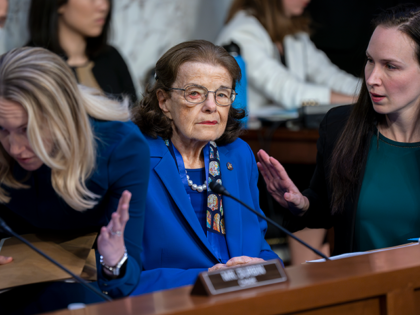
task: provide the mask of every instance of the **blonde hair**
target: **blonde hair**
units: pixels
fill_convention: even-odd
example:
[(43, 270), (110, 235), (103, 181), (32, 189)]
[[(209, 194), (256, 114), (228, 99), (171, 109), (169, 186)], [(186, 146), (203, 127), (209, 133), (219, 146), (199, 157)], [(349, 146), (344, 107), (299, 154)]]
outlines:
[[(94, 207), (99, 196), (88, 190), (85, 183), (95, 168), (96, 154), (95, 137), (88, 116), (101, 120), (111, 120), (126, 121), (131, 120), (127, 101), (121, 103), (108, 99), (98, 91), (78, 86), (73, 73), (66, 63), (57, 55), (45, 49), (24, 47), (12, 50), (0, 57), (0, 98), (20, 104), (26, 111), (28, 115), (27, 136), (31, 148), (44, 164), (51, 168), (51, 177), (52, 185), (57, 194), (71, 207), (76, 210), (81, 211)], [(0, 145), (0, 184), (16, 189), (27, 188), (24, 184), (15, 179), (12, 174), (12, 166), (14, 161)], [(5, 190), (0, 187), (0, 203), (8, 203), (10, 199)], [(46, 143), (52, 145), (52, 150), (48, 151)]]
[(234, 0), (229, 11), (226, 23), (227, 23), (234, 17), (236, 13), (242, 10), (246, 10), (250, 14), (254, 16), (262, 25), (266, 30), (270, 36), (272, 41), (281, 43), (286, 35), (292, 35), (299, 32), (303, 32), (310, 33), (309, 23), (310, 25), (310, 20), (308, 16), (296, 16), (289, 18), (284, 14), (283, 1), (265, 0)]

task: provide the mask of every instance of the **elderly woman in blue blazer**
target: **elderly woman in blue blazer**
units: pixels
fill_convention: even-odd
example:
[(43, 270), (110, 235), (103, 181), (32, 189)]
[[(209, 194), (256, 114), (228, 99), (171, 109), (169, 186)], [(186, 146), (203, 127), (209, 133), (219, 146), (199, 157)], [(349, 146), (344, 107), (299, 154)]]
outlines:
[(207, 186), (212, 181), (222, 182), (229, 192), (259, 210), (257, 182), (258, 172), (253, 153), (247, 144), (238, 138), (241, 130), (240, 119), (244, 117), (244, 111), (231, 107), (236, 95), (234, 88), (241, 75), (240, 69), (235, 60), (222, 48), (206, 41), (198, 40), (179, 44), (165, 53), (156, 64), (156, 83), (147, 92), (139, 107), (134, 110), (134, 120), (146, 136), (151, 152), (150, 179), (146, 203), (145, 231), (143, 243), (144, 250), (142, 254), (143, 269), (140, 283), (133, 295), (192, 284), (200, 272), (278, 258), (264, 239), (267, 226), (265, 222), (236, 202), (216, 194)]

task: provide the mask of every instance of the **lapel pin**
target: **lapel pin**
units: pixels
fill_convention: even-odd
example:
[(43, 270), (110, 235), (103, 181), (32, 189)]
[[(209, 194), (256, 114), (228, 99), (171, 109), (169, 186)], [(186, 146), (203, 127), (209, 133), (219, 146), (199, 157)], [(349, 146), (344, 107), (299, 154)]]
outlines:
[(227, 165), (227, 169), (229, 170), (233, 170), (233, 167), (231, 163), (230, 162), (226, 162), (228, 163), (225, 165)]

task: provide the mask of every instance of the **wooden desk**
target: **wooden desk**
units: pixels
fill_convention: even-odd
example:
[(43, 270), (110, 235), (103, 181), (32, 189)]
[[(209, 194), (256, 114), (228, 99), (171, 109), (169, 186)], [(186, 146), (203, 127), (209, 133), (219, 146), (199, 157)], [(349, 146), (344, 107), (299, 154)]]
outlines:
[(293, 131), (283, 127), (271, 131), (269, 128), (253, 130), (248, 130), (240, 137), (249, 144), (255, 155), (261, 149), (268, 151), (268, 153), (282, 163), (301, 164), (315, 164), (317, 151), (316, 144), (319, 137), (318, 130), (316, 129), (302, 129), (297, 131)]
[(113, 314), (124, 315), (128, 314), (149, 315), (165, 314), (170, 315), (191, 314), (216, 315), (227, 314), (231, 315), (258, 314), (328, 315), (372, 314), (383, 315), (409, 315), (420, 314), (420, 244), (409, 247), (392, 249), (387, 251), (321, 263), (315, 263), (289, 267), (285, 268), (290, 281), (286, 283), (213, 297), (193, 297), (189, 295), (192, 286), (181, 287), (177, 289), (162, 291), (151, 294), (88, 306), (84, 309), (71, 311), (65, 310), (52, 313), (56, 315), (104, 315)]

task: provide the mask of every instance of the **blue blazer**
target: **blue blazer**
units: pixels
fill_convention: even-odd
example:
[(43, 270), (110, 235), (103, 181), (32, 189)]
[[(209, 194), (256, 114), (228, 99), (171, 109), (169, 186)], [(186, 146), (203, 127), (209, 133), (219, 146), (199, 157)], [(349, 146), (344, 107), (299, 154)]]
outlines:
[[(174, 159), (164, 142), (161, 138), (154, 139), (146, 136), (150, 149), (151, 156), (149, 184), (146, 203), (145, 226), (142, 257), (143, 268), (139, 285), (131, 295), (136, 295), (159, 290), (173, 288), (194, 283), (199, 273), (206, 270), (219, 262), (213, 253), (210, 245), (191, 204), (182, 182)], [(230, 257), (242, 256), (259, 257), (265, 259), (279, 259), (264, 239), (267, 227), (267, 223), (233, 200), (223, 196), (226, 230), (226, 237)], [(262, 212), (259, 207), (259, 195), (257, 185), (258, 171), (254, 155), (250, 148), (244, 141), (238, 139), (232, 143), (218, 148), (221, 164), (222, 182), (228, 191), (256, 209)], [(227, 162), (232, 163), (233, 169), (228, 171)]]

